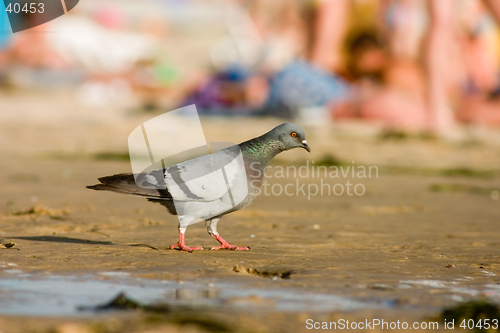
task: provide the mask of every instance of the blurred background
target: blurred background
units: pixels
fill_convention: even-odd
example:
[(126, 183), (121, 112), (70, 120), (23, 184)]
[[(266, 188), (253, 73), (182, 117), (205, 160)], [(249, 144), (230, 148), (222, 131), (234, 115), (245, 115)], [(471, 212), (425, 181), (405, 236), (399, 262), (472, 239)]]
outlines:
[(86, 0), (58, 19), (16, 34), (9, 33), (8, 17), (0, 17), (0, 87), (2, 96), (24, 92), (43, 92), (46, 96), (63, 92), (76, 104), (96, 107), (119, 105), (123, 113), (131, 111), (160, 113), (195, 102), (201, 114), (227, 116), (271, 116), (317, 124), (355, 120), (380, 124), (385, 128), (434, 132), (444, 132), (459, 124), (494, 126), (500, 125), (499, 100), (500, 35), (495, 17), (500, 11), (493, 1), (465, 0), (445, 1), (406, 0), (262, 1), (131, 0), (109, 1)]
[[(313, 157), (338, 154), (342, 160), (376, 164), (392, 164), (494, 168), (498, 165), (500, 134), (497, 129), (500, 124), (500, 38), (498, 20), (499, 4), (492, 0), (447, 0), (439, 1), (413, 0), (339, 0), (331, 1), (293, 0), (210, 1), (184, 0), (85, 0), (65, 14), (45, 24), (13, 34), (6, 15), (0, 16), (0, 135), (5, 149), (28, 155), (35, 152), (77, 155), (127, 151), (126, 137), (141, 122), (168, 111), (194, 103), (203, 118), (207, 140), (241, 142), (285, 121), (294, 121), (306, 127), (309, 139), (313, 140)], [(480, 152), (469, 144), (478, 142), (489, 147)], [(389, 140), (390, 144), (381, 144), (380, 140)], [(395, 140), (406, 144), (393, 145)]]

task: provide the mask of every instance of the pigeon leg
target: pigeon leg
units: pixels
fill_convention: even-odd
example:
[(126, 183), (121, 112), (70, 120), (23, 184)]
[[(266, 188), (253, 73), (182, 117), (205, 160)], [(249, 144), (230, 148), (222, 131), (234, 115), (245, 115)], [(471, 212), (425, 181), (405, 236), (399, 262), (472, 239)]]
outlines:
[(248, 247), (240, 247), (232, 245), (231, 245), (221, 237), (217, 231), (217, 223), (220, 218), (215, 218), (217, 219), (206, 220), (206, 225), (208, 233), (222, 245), (215, 247), (212, 248), (212, 250), (228, 249), (231, 250), (250, 250), (250, 248)]
[(192, 252), (195, 250), (203, 250), (203, 248), (201, 247), (189, 247), (185, 245), (185, 235), (186, 227), (180, 227), (179, 225), (179, 242), (170, 246), (170, 249), (176, 249), (176, 248), (183, 251)]

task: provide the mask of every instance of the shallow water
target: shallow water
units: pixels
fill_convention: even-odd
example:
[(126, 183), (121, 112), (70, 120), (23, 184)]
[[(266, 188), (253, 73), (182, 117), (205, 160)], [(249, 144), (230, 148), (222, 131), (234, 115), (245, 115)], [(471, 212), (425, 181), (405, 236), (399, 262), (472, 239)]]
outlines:
[[(103, 272), (91, 275), (73, 276), (52, 275), (48, 273), (26, 274), (17, 268), (17, 264), (0, 262), (2, 277), (0, 277), (0, 314), (28, 316), (84, 316), (95, 315), (96, 312), (88, 309), (96, 306), (105, 304), (123, 292), (130, 298), (143, 304), (154, 305), (158, 304), (177, 305), (192, 307), (214, 307), (257, 312), (268, 311), (299, 312), (327, 312), (343, 310), (374, 309), (387, 309), (397, 306), (393, 301), (372, 298), (366, 299), (326, 294), (307, 292), (291, 288), (278, 287), (273, 289), (261, 289), (241, 283), (214, 282), (208, 279), (199, 279), (195, 281), (175, 281), (146, 279), (133, 277), (124, 272)], [(397, 286), (398, 289), (435, 289), (448, 290), (454, 300), (463, 301), (468, 296), (485, 296), (494, 301), (500, 301), (500, 284), (477, 285), (473, 287), (463, 285), (464, 282), (470, 282), (473, 278), (467, 277), (448, 282), (437, 280), (401, 280)], [(80, 310), (81, 306), (88, 310)]]
[(239, 307), (248, 311), (267, 311), (272, 310), (290, 312), (326, 312), (336, 310), (351, 310), (369, 308), (388, 308), (392, 306), (390, 302), (373, 300), (368, 301), (334, 295), (301, 292), (286, 288), (268, 290), (246, 287), (241, 284), (198, 282), (182, 282), (144, 279), (131, 277), (126, 273), (104, 272), (96, 275), (80, 276), (35, 275), (25, 274), (16, 269), (3, 270), (13, 276), (0, 279), (0, 314), (30, 316), (86, 316), (96, 314), (89, 310), (78, 310), (81, 306), (90, 307), (106, 303), (123, 291), (129, 298), (144, 304), (160, 304), (235, 308)]

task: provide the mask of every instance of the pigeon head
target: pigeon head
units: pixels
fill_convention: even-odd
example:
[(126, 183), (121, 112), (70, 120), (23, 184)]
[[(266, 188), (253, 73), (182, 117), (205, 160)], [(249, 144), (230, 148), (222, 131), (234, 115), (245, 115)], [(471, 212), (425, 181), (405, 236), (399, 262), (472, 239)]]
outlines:
[(276, 127), (268, 133), (269, 137), (270, 137), (274, 140), (279, 141), (281, 146), (283, 150), (287, 150), (295, 148), (303, 148), (310, 152), (310, 147), (309, 147), (305, 138), (305, 133), (301, 126), (293, 123), (285, 123)]

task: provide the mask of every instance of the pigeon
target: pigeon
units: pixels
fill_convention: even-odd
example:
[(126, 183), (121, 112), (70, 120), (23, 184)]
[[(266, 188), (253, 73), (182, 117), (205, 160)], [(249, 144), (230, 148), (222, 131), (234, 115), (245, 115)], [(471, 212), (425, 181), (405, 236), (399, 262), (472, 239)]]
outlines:
[[(221, 217), (232, 212), (240, 210), (249, 205), (260, 193), (260, 187), (265, 174), (265, 169), (277, 154), (295, 148), (302, 148), (310, 152), (310, 148), (306, 140), (304, 130), (299, 125), (292, 123), (285, 123), (260, 136), (227, 148), (165, 168), (154, 170), (148, 173), (140, 174), (118, 174), (99, 178), (100, 183), (86, 188), (97, 190), (104, 190), (146, 198), (149, 201), (158, 203), (164, 206), (171, 214), (179, 216), (179, 241), (169, 248), (191, 252), (204, 249), (200, 247), (190, 247), (185, 244), (185, 233), (188, 225), (199, 222), (205, 221), (208, 233), (221, 244), (211, 249), (248, 250), (250, 248), (231, 245), (221, 237), (217, 230), (217, 224)], [(223, 174), (227, 187), (201, 176), (224, 166)], [(242, 163), (230, 163), (236, 160), (235, 156), (240, 156)], [(238, 175), (244, 175), (242, 180)]]

